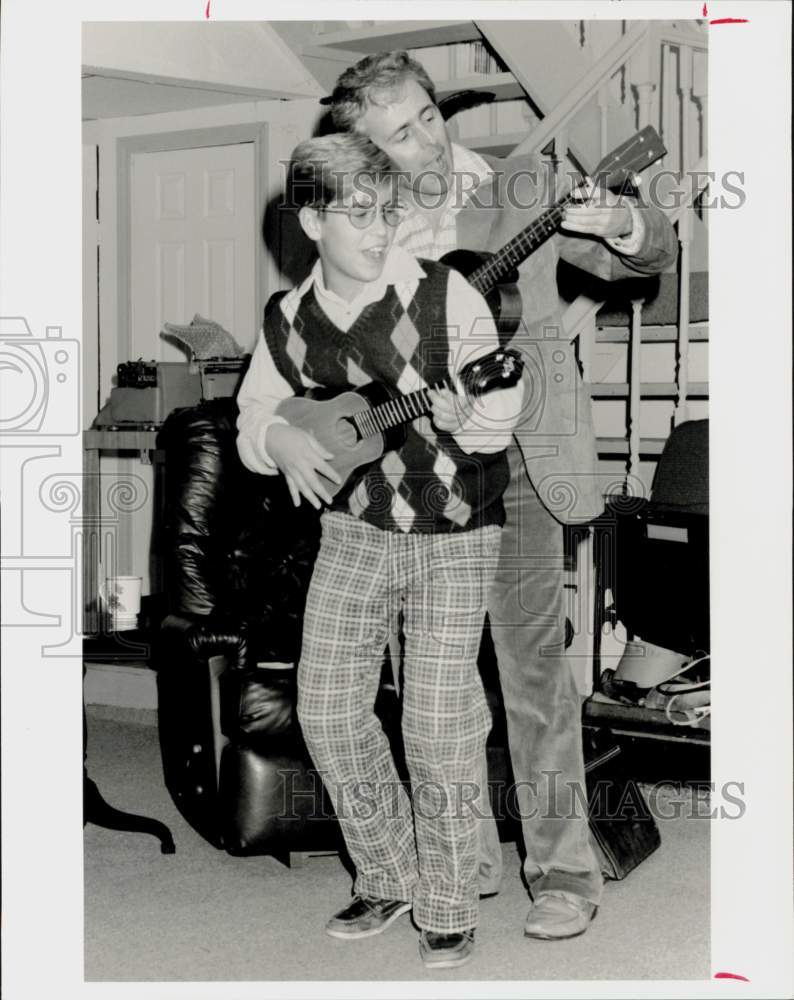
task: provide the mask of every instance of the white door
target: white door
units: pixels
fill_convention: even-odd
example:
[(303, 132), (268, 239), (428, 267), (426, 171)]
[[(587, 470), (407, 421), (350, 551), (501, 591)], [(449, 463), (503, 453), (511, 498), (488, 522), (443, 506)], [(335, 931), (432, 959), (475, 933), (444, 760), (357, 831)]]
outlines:
[(186, 360), (184, 351), (159, 336), (165, 322), (189, 324), (196, 313), (221, 324), (247, 352), (252, 350), (260, 321), (257, 315), (255, 284), (256, 241), (259, 225), (255, 210), (254, 143), (237, 144), (132, 155), (131, 173), (131, 324), (129, 357), (173, 361)]
[[(254, 146), (253, 142), (182, 150), (133, 154), (131, 168), (130, 342), (127, 359), (187, 361), (184, 350), (158, 336), (166, 321), (185, 325), (198, 313), (221, 324), (247, 352), (252, 350), (261, 320), (257, 313), (255, 283), (256, 242), (260, 224), (255, 207)], [(150, 543), (154, 502), (152, 468), (132, 459), (118, 459), (118, 472), (133, 476), (137, 492), (149, 500), (128, 515), (119, 534), (115, 566), (104, 566), (105, 574), (123, 573), (143, 576), (143, 594), (150, 594)]]

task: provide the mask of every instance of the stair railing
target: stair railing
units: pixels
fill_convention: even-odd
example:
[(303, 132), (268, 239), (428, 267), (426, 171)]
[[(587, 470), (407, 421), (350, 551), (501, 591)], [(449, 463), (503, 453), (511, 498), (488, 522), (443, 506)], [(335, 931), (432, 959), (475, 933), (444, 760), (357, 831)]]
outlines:
[[(697, 38), (683, 35), (663, 24), (641, 23), (629, 29), (592, 67), (557, 105), (515, 149), (514, 154), (537, 154), (552, 141), (558, 160), (567, 150), (567, 134), (571, 120), (596, 96), (599, 110), (601, 155), (608, 150), (607, 122), (611, 99), (609, 85), (615, 74), (628, 68), (636, 101), (637, 124), (642, 127), (655, 119), (662, 82), (665, 86), (661, 104), (666, 132), (673, 132), (671, 110), (674, 100), (680, 103), (682, 147), (676, 150), (682, 168), (691, 162), (690, 123), (694, 50), (699, 47)], [(704, 175), (685, 173), (681, 169), (676, 207), (669, 215), (677, 223), (680, 248), (677, 345), (675, 424), (688, 419), (689, 357), (689, 294), (693, 201), (703, 187)], [(569, 306), (564, 315), (564, 330), (569, 339), (579, 336), (579, 355), (585, 377), (589, 382), (596, 329), (595, 317), (602, 304), (582, 296)], [(639, 429), (640, 389), (630, 376), (627, 427), (629, 442), (628, 477), (636, 470), (639, 462)], [(633, 305), (632, 332), (635, 359), (639, 358), (641, 317), (636, 314), (641, 305)], [(520, 66), (510, 66), (511, 70), (527, 92), (531, 94), (531, 81)], [(674, 79), (671, 69), (673, 48), (678, 52), (678, 78)], [(704, 164), (701, 160), (694, 169), (701, 170)], [(639, 368), (632, 367), (639, 378)]]
[[(550, 142), (554, 140), (556, 149), (563, 148), (556, 140), (560, 131), (592, 98), (594, 93), (599, 92), (649, 37), (649, 25), (641, 23), (631, 29), (603, 55), (558, 104), (514, 150), (514, 154), (529, 154), (538, 153)], [(510, 66), (511, 70), (528, 94), (532, 91), (531, 81), (518, 67)], [(602, 143), (605, 143), (607, 105), (605, 101), (602, 113)]]

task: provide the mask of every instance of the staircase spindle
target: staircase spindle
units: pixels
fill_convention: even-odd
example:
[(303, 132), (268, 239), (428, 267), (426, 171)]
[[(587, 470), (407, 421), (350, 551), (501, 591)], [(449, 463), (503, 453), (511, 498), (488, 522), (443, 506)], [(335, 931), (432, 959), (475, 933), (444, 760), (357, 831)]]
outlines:
[(596, 341), (596, 322), (595, 313), (586, 320), (587, 321), (579, 331), (578, 338), (579, 348), (578, 353), (578, 357), (582, 372), (582, 376), (583, 380), (586, 384), (590, 384), (592, 373), (592, 360), (594, 348)]
[(679, 319), (677, 349), (677, 369), (676, 373), (677, 397), (674, 413), (674, 424), (677, 425), (689, 419), (688, 393), (689, 389), (689, 330), (690, 308), (690, 256), (693, 216), (693, 210), (690, 206), (683, 214), (678, 224), (678, 232), (680, 248), (679, 287)]
[(627, 486), (630, 475), (639, 475), (640, 449), (640, 415), (641, 393), (641, 367), (640, 362), (641, 340), (641, 312), (643, 304), (643, 299), (636, 299), (632, 301), (632, 312), (630, 338), (629, 404), (628, 424), (629, 428), (629, 453), (627, 469)]
[(608, 140), (608, 110), (610, 102), (609, 83), (604, 83), (598, 90), (598, 104), (600, 115), (600, 157), (603, 159), (609, 151)]

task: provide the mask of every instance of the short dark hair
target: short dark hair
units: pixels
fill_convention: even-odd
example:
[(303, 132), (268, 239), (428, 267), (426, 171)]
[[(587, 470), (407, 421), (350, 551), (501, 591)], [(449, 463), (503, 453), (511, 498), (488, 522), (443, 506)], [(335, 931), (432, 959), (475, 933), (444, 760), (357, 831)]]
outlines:
[[(364, 58), (344, 72), (338, 79), (331, 95), (332, 115), (335, 127), (341, 131), (355, 131), (357, 122), (365, 113), (369, 105), (387, 103), (406, 79), (413, 79), (426, 90), (432, 102), (436, 102), (434, 85), (424, 67), (403, 49), (373, 54)], [(384, 94), (386, 101), (376, 99), (375, 94)]]
[(336, 133), (304, 140), (294, 149), (291, 158), (287, 183), (289, 207), (299, 208), (306, 206), (316, 207), (343, 200), (362, 178), (376, 184), (391, 177), (393, 167), (390, 158), (367, 138), (358, 134), (346, 133)]

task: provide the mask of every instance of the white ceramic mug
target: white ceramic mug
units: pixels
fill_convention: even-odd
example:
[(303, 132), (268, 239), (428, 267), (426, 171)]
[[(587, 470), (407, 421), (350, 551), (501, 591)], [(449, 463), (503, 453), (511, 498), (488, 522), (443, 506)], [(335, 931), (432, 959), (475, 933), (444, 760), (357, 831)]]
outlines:
[(126, 622), (134, 621), (140, 612), (142, 581), (142, 576), (115, 576), (106, 579), (99, 589), (99, 594), (106, 611), (110, 615), (111, 619)]

